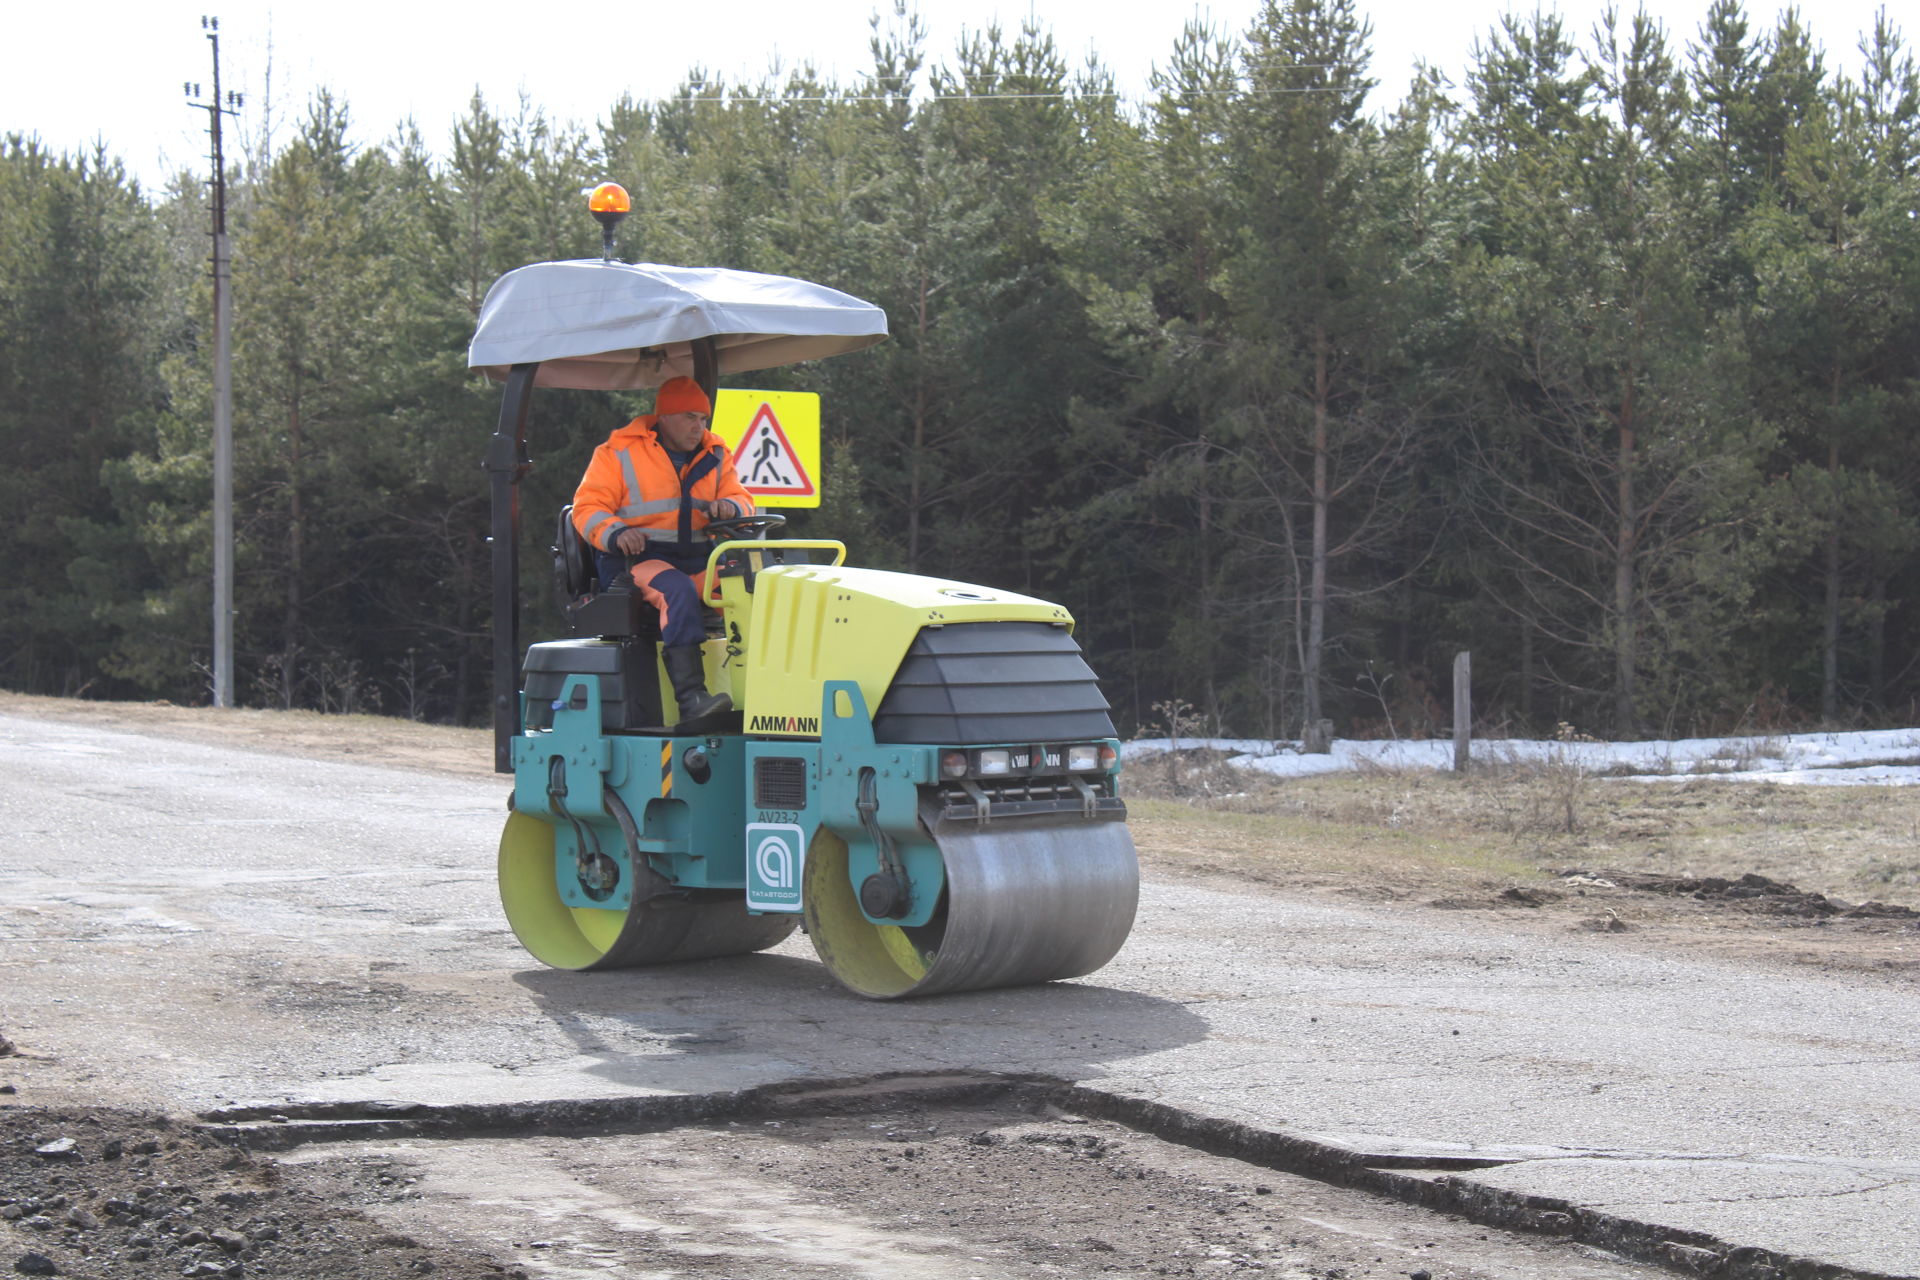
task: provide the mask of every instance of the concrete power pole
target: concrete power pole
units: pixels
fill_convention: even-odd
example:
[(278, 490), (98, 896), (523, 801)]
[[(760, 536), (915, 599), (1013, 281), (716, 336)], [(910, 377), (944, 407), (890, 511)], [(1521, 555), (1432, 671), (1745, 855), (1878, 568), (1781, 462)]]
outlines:
[(208, 111), (212, 169), (212, 271), (214, 310), (213, 535), (213, 702), (216, 707), (233, 706), (234, 541), (232, 500), (233, 466), (231, 360), (231, 271), (226, 219), (226, 190), (222, 138), (222, 116), (237, 115), (243, 101), (240, 92), (221, 93), (218, 18), (202, 16), (201, 23), (212, 50), (212, 96), (202, 101), (200, 84), (190, 82), (185, 86), (191, 107)]

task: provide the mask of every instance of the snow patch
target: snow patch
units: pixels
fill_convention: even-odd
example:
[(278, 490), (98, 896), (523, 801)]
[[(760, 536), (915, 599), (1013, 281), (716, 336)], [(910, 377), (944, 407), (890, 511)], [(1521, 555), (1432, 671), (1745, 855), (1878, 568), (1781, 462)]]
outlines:
[[(1710, 778), (1812, 785), (1920, 785), (1920, 728), (1836, 733), (1809, 733), (1613, 743), (1588, 741), (1476, 739), (1471, 748), (1474, 761), (1521, 764), (1566, 764), (1591, 774), (1630, 781), (1668, 782)], [(1295, 741), (1181, 737), (1134, 740), (1123, 744), (1122, 759), (1141, 759), (1174, 750), (1209, 749), (1228, 753), (1233, 766), (1286, 778), (1361, 771), (1447, 771), (1453, 767), (1452, 740), (1336, 740), (1328, 754), (1305, 754)]]

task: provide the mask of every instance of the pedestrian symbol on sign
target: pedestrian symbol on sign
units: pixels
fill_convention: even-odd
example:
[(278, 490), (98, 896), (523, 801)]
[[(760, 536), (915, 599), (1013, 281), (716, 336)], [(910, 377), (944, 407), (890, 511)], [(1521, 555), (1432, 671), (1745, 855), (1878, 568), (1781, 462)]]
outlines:
[(745, 484), (759, 486), (771, 485), (788, 487), (794, 483), (793, 479), (780, 471), (779, 464), (784, 457), (776, 437), (770, 432), (762, 431), (758, 435)]
[(814, 485), (769, 403), (761, 403), (736, 452), (736, 466), (743, 484), (752, 493), (770, 495), (813, 495)]

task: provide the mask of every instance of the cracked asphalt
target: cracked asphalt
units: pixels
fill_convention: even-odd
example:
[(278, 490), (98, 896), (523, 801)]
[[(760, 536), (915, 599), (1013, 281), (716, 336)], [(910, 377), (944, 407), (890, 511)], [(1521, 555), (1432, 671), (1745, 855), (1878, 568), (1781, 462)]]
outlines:
[(662, 1096), (907, 1070), (1036, 1073), (1210, 1120), (1298, 1138), (1412, 1179), (1446, 1180), (1452, 1196), (1613, 1217), (1671, 1241), (1674, 1266), (1719, 1267), (1747, 1249), (1866, 1275), (1920, 1277), (1920, 1009), (1910, 976), (1808, 972), (1646, 952), (1603, 934), (1545, 938), (1479, 920), (1148, 881), (1134, 937), (1112, 965), (1083, 981), (898, 1004), (863, 1003), (831, 983), (800, 936), (767, 955), (611, 975), (567, 975), (534, 967), (504, 928), (491, 881), (506, 786), (389, 768), (320, 762), (12, 716), (1, 718), (0, 1029), (21, 1051), (0, 1061), (1, 1102), (111, 1104), (189, 1113), (239, 1105), (404, 1100), (436, 1104)]

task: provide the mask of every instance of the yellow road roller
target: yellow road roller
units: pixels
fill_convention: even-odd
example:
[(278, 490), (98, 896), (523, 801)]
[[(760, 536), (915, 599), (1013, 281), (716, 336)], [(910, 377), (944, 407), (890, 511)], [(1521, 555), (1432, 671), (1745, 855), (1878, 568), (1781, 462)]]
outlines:
[(623, 263), (603, 258), (534, 264), (503, 275), (484, 301), (468, 362), (504, 384), (501, 414), (485, 462), (491, 480), (495, 768), (514, 780), (497, 866), (505, 917), (537, 960), (564, 970), (607, 970), (753, 952), (777, 945), (802, 925), (829, 973), (857, 995), (884, 999), (1075, 978), (1103, 967), (1122, 947), (1135, 917), (1139, 870), (1118, 785), (1119, 753), (1108, 709), (1062, 606), (995, 588), (852, 566), (839, 541), (782, 538), (776, 513), (713, 523), (704, 651), (710, 688), (731, 694), (733, 711), (682, 726), (661, 664), (654, 612), (627, 583), (601, 584), (566, 512), (559, 513), (553, 563), (570, 635), (520, 647), (518, 609), (519, 495), (535, 388), (645, 389), (684, 374), (715, 395), (721, 375), (855, 352), (886, 338), (885, 314), (864, 301), (803, 280), (738, 271)]

